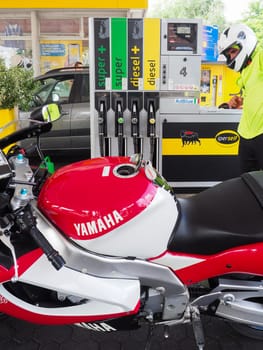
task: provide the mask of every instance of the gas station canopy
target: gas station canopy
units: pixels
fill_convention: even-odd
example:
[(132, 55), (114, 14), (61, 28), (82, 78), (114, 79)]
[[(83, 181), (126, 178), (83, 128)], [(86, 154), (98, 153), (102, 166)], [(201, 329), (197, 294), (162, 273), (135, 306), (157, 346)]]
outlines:
[(105, 14), (109, 15), (108, 10), (112, 10), (116, 15), (121, 13), (122, 17), (126, 13), (127, 18), (135, 11), (137, 17), (140, 12), (141, 16), (140, 17), (144, 15), (144, 11), (148, 8), (148, 0), (128, 0), (124, 1), (120, 0), (100, 0), (99, 2), (95, 2), (92, 0), (79, 0), (77, 4), (69, 0), (56, 0), (55, 2), (52, 0), (47, 0), (43, 1), (39, 0), (30, 0), (25, 3), (23, 0), (14, 0), (12, 3), (12, 8), (10, 8), (10, 4), (4, 2), (1, 4), (0, 13), (5, 12), (4, 9), (14, 12), (14, 9), (36, 10), (37, 9), (63, 9), (63, 13), (67, 9), (73, 10), (80, 9), (89, 9), (94, 15), (94, 12), (98, 13), (99, 12), (102, 14), (105, 9)]
[[(44, 72), (40, 63), (41, 59), (39, 47), (39, 43), (43, 43), (50, 42), (54, 43), (63, 40), (68, 42), (81, 43), (83, 50), (88, 48), (89, 35), (88, 32), (88, 18), (93, 17), (116, 17), (139, 18), (144, 18), (148, 7), (148, 0), (129, 0), (125, 1), (117, 0), (103, 0), (99, 1), (87, 0), (79, 0), (77, 4), (68, 0), (59, 0), (55, 1), (51, 0), (30, 0), (26, 2), (22, 0), (13, 0), (11, 8), (9, 3), (2, 2), (0, 10), (0, 47), (7, 47), (7, 42), (10, 47), (18, 47), (14, 45), (19, 42), (19, 46), (26, 52), (31, 52), (33, 65), (34, 75), (36, 76)], [(52, 66), (47, 69), (52, 69)]]

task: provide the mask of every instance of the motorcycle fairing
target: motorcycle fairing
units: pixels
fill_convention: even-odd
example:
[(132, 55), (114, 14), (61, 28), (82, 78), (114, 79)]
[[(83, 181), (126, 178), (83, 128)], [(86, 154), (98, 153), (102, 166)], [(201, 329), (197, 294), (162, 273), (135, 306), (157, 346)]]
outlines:
[(169, 266), (173, 271), (185, 268), (189, 266), (195, 265), (201, 262), (206, 260), (208, 258), (205, 256), (196, 256), (188, 255), (180, 253), (165, 251), (164, 253), (159, 256), (150, 259), (148, 260), (162, 265), (167, 266)]
[[(67, 295), (73, 295), (81, 298), (98, 301), (113, 306), (123, 312), (127, 312), (134, 309), (138, 302), (140, 294), (140, 285), (138, 279), (120, 278), (106, 278), (94, 276), (95, 275), (80, 272), (67, 267), (64, 267), (57, 272), (51, 264), (47, 264), (46, 257), (42, 256), (28, 269), (20, 276), (19, 281), (35, 285), (41, 284), (41, 287), (49, 289), (54, 289)], [(45, 271), (45, 275), (39, 276), (39, 271)], [(56, 282), (56, 289), (54, 287)]]
[(154, 198), (148, 207), (141, 213), (126, 223), (106, 234), (93, 240), (82, 241), (74, 240), (75, 242), (89, 250), (97, 253), (115, 256), (135, 256), (139, 258), (149, 258), (160, 254), (167, 249), (167, 244), (176, 221), (177, 217), (177, 209), (175, 200), (168, 192), (160, 188), (157, 192)]
[[(228, 274), (241, 273), (255, 275), (263, 275), (263, 266), (262, 262), (263, 250), (263, 243), (257, 243), (253, 244), (235, 247), (213, 255), (195, 255), (172, 252), (167, 251), (161, 256), (150, 259), (153, 262), (163, 264), (170, 267), (176, 274), (184, 284), (189, 285), (214, 277)], [(186, 265), (182, 266), (182, 261)]]
[[(254, 179), (254, 174), (246, 174), (245, 177), (231, 179), (217, 185), (192, 197), (178, 199), (178, 207), (179, 215), (178, 220), (168, 244), (168, 251), (199, 255), (210, 255), (224, 251), (231, 248), (263, 241), (263, 212), (262, 207), (257, 197), (260, 192), (259, 185), (256, 192), (251, 190), (247, 180), (248, 177)], [(256, 175), (263, 180), (263, 174), (261, 172)], [(261, 187), (261, 193), (263, 192)]]
[[(43, 254), (34, 264), (19, 276), (19, 282), (26, 283), (30, 285), (38, 286), (58, 292), (65, 295), (73, 295), (84, 301), (73, 306), (63, 307), (47, 308), (34, 305), (24, 301), (12, 294), (3, 285), (0, 285), (0, 294), (3, 300), (5, 300), (3, 312), (11, 314), (16, 304), (20, 309), (20, 317), (31, 321), (53, 323), (60, 323), (103, 320), (109, 318), (131, 315), (138, 312), (140, 304), (140, 285), (138, 279), (103, 278), (82, 273), (69, 268), (65, 267), (58, 271), (49, 263)], [(45, 274), (39, 274), (39, 271), (45, 271)]]
[(263, 266), (262, 262), (263, 250), (263, 243), (256, 243), (254, 244), (236, 247), (211, 256), (207, 256), (205, 260), (195, 265), (190, 266), (176, 271), (176, 273), (187, 285), (216, 276), (227, 274), (240, 273), (255, 275), (263, 275)]
[[(105, 308), (105, 304), (99, 302), (93, 303), (92, 308), (88, 302), (85, 304), (75, 305), (71, 307), (52, 308), (48, 308), (41, 307), (27, 303), (16, 297), (5, 289), (3, 285), (0, 285), (0, 311), (11, 316), (20, 318), (32, 323), (45, 324), (70, 324), (82, 322), (92, 322), (128, 316), (137, 314), (139, 311), (140, 305), (139, 301), (134, 309), (129, 311), (118, 312), (106, 313), (110, 312), (109, 308)], [(91, 313), (94, 309), (94, 314)]]
[(142, 258), (149, 258), (160, 254), (167, 248), (167, 244), (174, 226), (177, 219), (177, 210), (175, 198), (164, 189), (156, 185), (145, 176), (143, 167), (131, 174), (119, 174), (117, 169), (133, 166), (126, 157), (108, 157), (79, 162), (61, 169), (46, 182), (39, 196), (38, 207), (45, 216), (62, 232), (79, 245), (96, 253), (117, 256), (134, 256)]
[[(71, 238), (79, 240), (91, 240), (104, 235), (135, 217), (148, 207), (156, 194), (157, 188), (146, 177), (143, 170), (136, 171), (134, 165), (129, 162), (129, 157), (111, 157), (107, 158), (99, 158), (91, 159), (75, 163), (61, 168), (51, 177), (47, 180), (42, 189), (38, 201), (38, 206), (43, 213), (63, 232)], [(126, 171), (129, 165), (131, 171)]]
[[(4, 285), (0, 292), (4, 301), (4, 312), (14, 316), (17, 304), (22, 310), (21, 316), (28, 321), (53, 323), (80, 322), (90, 322), (107, 319), (111, 317), (119, 317), (121, 308), (122, 315), (132, 315), (138, 312), (141, 290), (141, 286), (150, 286), (160, 297), (159, 312), (163, 312), (163, 319), (169, 319), (180, 318), (186, 308), (188, 297), (188, 291), (174, 273), (167, 267), (149, 262), (145, 260), (128, 257), (123, 258), (100, 255), (92, 253), (73, 243), (53, 226), (33, 204), (34, 210), (37, 217), (38, 227), (55, 249), (62, 255), (67, 265), (57, 272), (52, 266), (45, 255), (41, 255), (34, 263), (32, 260), (32, 266), (19, 275), (19, 283), (46, 289), (63, 296), (77, 298), (84, 304), (83, 309), (77, 304), (71, 305), (66, 307), (44, 308), (23, 300), (14, 291), (10, 292)], [(162, 292), (156, 292), (161, 284)], [(105, 304), (110, 311), (107, 315)], [(38, 271), (45, 271), (44, 275)], [(97, 315), (96, 310), (101, 310)], [(46, 310), (52, 309), (52, 313)]]
[[(18, 270), (18, 274), (20, 275), (30, 267), (43, 253), (40, 249), (35, 249), (30, 252), (26, 253), (17, 259), (17, 263), (19, 267)], [(7, 256), (2, 256), (2, 258), (0, 253), (0, 283), (3, 283), (13, 278), (15, 274), (14, 266), (14, 262), (12, 258), (13, 257), (8, 258), (8, 264), (5, 263)]]

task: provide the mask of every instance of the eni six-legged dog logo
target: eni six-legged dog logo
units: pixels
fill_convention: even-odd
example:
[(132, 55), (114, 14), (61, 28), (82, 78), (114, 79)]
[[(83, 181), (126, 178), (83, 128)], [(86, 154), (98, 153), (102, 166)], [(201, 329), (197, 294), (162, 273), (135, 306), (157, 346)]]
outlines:
[(200, 141), (198, 133), (193, 131), (187, 130), (182, 130), (180, 131), (180, 135), (182, 142), (182, 147), (184, 147), (186, 145), (193, 145), (199, 143), (197, 144), (201, 145), (201, 141)]

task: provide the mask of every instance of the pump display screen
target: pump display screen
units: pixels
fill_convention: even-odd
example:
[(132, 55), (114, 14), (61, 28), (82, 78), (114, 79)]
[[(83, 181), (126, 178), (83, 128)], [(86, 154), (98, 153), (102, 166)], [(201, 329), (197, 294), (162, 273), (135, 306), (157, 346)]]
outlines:
[(197, 51), (197, 24), (195, 23), (168, 23), (167, 26), (167, 50), (170, 51), (191, 51), (192, 53), (196, 53)]

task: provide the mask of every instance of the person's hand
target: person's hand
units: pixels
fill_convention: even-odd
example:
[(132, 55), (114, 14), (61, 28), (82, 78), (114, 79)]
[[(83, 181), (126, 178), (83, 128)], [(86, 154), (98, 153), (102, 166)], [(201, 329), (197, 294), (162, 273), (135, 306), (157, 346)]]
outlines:
[(241, 109), (243, 104), (243, 98), (239, 96), (236, 95), (234, 96), (230, 99), (228, 103), (229, 107), (229, 108), (234, 109)]

